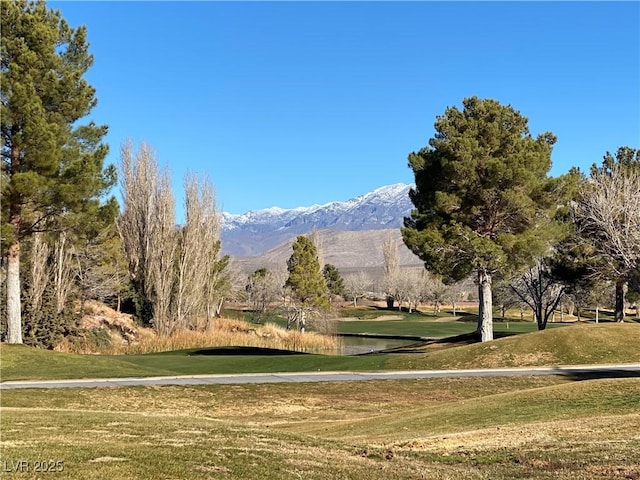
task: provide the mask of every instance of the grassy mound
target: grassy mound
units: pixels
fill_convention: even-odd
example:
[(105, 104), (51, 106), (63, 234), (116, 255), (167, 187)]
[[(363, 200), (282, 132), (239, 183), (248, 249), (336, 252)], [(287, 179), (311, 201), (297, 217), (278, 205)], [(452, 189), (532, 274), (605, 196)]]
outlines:
[[(142, 365), (136, 365), (115, 357), (105, 356), (72, 354), (40, 349), (21, 345), (0, 344), (0, 380), (35, 379), (88, 378), (100, 378), (116, 376), (140, 376), (163, 375), (162, 371)], [(163, 372), (167, 375), (172, 372)]]
[(243, 353), (241, 348), (218, 349), (218, 355), (192, 355), (194, 351), (204, 349), (192, 349), (141, 355), (91, 355), (71, 354), (38, 349), (25, 346), (0, 344), (0, 381), (25, 380), (97, 378), (214, 374), (291, 372), (321, 371), (378, 370), (385, 369), (386, 356), (361, 356), (357, 357), (304, 354), (295, 355), (287, 352), (256, 355), (255, 349)]
[(375, 444), (383, 444), (412, 442), (414, 446), (418, 445), (419, 439), (447, 433), (466, 432), (498, 426), (521, 425), (604, 416), (638, 414), (637, 407), (640, 403), (640, 379), (602, 379), (583, 382), (576, 382), (507, 392), (435, 405), (423, 406), (397, 414), (385, 414), (365, 419), (306, 426), (302, 425), (296, 429), (299, 433), (321, 435), (327, 438), (369, 442)]
[(484, 378), (407, 380), (314, 384), (218, 385), (170, 387), (129, 387), (97, 389), (6, 391), (2, 396), (3, 455), (7, 458), (49, 458), (64, 462), (64, 477), (72, 480), (105, 478), (119, 480), (168, 478), (261, 480), (267, 478), (325, 480), (344, 478), (356, 480), (461, 479), (585, 480), (640, 479), (640, 415), (637, 411), (640, 380), (632, 379), (576, 382), (556, 377)]
[(544, 366), (582, 364), (631, 363), (640, 362), (640, 324), (586, 324), (554, 329), (502, 338), (491, 342), (479, 343), (436, 351), (429, 353), (413, 355), (409, 358), (398, 356), (391, 357), (386, 364), (390, 368), (435, 369), (496, 368), (503, 367)]

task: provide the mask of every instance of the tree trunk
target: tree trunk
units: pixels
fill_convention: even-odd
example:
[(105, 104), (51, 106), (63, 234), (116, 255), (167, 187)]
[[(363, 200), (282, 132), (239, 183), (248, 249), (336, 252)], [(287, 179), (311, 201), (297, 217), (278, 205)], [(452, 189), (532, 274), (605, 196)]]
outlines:
[(386, 304), (388, 309), (392, 309), (394, 305), (394, 297), (390, 295), (389, 294), (386, 298)]
[(625, 302), (625, 297), (626, 283), (622, 280), (617, 280), (615, 287), (615, 313), (614, 315), (615, 321), (620, 323), (624, 322), (625, 312), (624, 304)]
[(305, 333), (306, 325), (306, 314), (303, 310), (300, 314), (299, 319), (299, 330), (301, 333)]
[(294, 324), (298, 325), (298, 319), (299, 317), (298, 312), (299, 311), (294, 308), (287, 312), (287, 323), (286, 330), (291, 330)]
[(595, 313), (595, 322), (596, 324), (599, 323), (599, 308), (598, 304), (596, 304)]
[(543, 330), (546, 328), (547, 320), (545, 317), (543, 310), (542, 305), (538, 305), (536, 308), (535, 315), (537, 323), (538, 331)]
[(478, 270), (478, 281), (480, 298), (479, 303), (478, 329), (480, 333), (482, 342), (490, 341), (493, 340), (492, 309), (491, 275), (483, 270)]
[(7, 282), (7, 343), (19, 344), (23, 343), (22, 332), (21, 307), (20, 290), (20, 243), (18, 241), (9, 247), (8, 255)]
[[(216, 318), (220, 318), (222, 315), (222, 308), (224, 304), (225, 297), (221, 297), (217, 303), (215, 307), (215, 316)], [(266, 312), (266, 307), (265, 310)]]

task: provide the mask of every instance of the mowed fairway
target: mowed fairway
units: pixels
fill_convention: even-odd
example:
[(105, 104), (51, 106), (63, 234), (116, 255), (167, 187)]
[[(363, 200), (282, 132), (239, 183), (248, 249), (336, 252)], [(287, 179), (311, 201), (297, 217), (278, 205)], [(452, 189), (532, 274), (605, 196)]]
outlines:
[[(357, 479), (640, 479), (640, 378), (591, 378), (573, 376), (453, 378), (325, 383), (175, 386), (2, 390), (0, 399), (1, 475), (6, 478), (123, 479)], [(138, 375), (232, 369), (234, 360), (245, 370), (340, 368), (350, 369), (467, 368), (481, 366), (538, 365), (639, 362), (640, 324), (576, 326), (500, 339), (488, 344), (474, 344), (413, 353), (354, 357), (293, 356), (283, 357), (227, 358), (221, 367), (218, 357), (190, 357), (183, 354), (107, 357), (75, 356), (18, 347), (2, 348), (1, 378), (70, 378), (76, 369), (86, 375), (134, 373)], [(37, 462), (45, 460), (63, 472), (34, 472)]]
[(10, 474), (11, 478), (124, 479), (414, 479), (531, 478), (535, 479), (640, 478), (640, 379), (620, 379), (577, 381), (552, 376), (546, 377), (441, 379), (339, 383), (182, 387), (128, 387), (101, 389), (2, 391), (2, 457), (5, 470), (21, 460), (32, 462), (43, 459), (64, 462), (63, 473), (36, 474), (32, 471)]

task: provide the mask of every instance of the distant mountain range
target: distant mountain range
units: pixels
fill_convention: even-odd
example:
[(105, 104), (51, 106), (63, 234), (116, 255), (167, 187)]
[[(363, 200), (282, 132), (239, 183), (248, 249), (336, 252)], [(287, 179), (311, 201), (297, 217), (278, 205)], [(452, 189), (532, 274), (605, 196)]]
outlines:
[(241, 215), (222, 213), (222, 252), (237, 257), (259, 256), (271, 249), (290, 240), (296, 236), (308, 233), (313, 229), (335, 231), (358, 232), (389, 229), (399, 229), (404, 217), (408, 215), (413, 207), (408, 195), (411, 185), (401, 183), (382, 187), (347, 201), (289, 209), (274, 207), (262, 210), (252, 211)]
[[(318, 230), (318, 235), (321, 251), (322, 261), (336, 266), (343, 275), (351, 272), (364, 271), (381, 276), (383, 263), (383, 244), (389, 235), (398, 249), (398, 257), (400, 266), (421, 266), (422, 262), (403, 243), (399, 228), (387, 229), (352, 231), (326, 230)], [(286, 268), (286, 263), (292, 252), (293, 236), (284, 242), (259, 255), (247, 257), (234, 257), (233, 261), (238, 270), (248, 274), (260, 268), (266, 268), (273, 270)]]

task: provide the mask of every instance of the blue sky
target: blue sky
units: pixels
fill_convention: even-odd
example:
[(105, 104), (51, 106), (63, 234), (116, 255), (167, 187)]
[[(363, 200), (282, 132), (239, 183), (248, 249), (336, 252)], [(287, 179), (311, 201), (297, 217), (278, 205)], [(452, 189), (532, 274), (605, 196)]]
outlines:
[(148, 142), (172, 173), (175, 195), (180, 202), (184, 172), (190, 171), (209, 175), (216, 189), (219, 207), (233, 214), (273, 206), (288, 208), (348, 199), (390, 183), (413, 181), (406, 155), (428, 144), (436, 116), (472, 94), (510, 104), (528, 118), (532, 135), (551, 130), (559, 138), (553, 153), (553, 174), (565, 173), (573, 164), (584, 169), (621, 145), (640, 147), (640, 2), (469, 2), (49, 2), (73, 26), (86, 25), (95, 64), (85, 77), (96, 87), (99, 103), (90, 118), (109, 125), (110, 163), (117, 163), (121, 141)]

